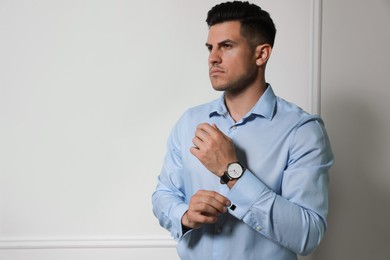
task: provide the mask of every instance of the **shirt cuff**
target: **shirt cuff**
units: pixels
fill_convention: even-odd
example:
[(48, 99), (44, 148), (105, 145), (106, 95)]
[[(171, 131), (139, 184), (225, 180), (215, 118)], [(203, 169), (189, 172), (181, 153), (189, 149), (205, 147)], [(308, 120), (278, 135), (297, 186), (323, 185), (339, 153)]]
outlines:
[(183, 235), (183, 232), (181, 220), (183, 216), (188, 209), (188, 205), (183, 203), (184, 204), (180, 204), (175, 207), (172, 217), (172, 229), (170, 230), (171, 234), (171, 235), (175, 240), (179, 240)]
[(230, 214), (241, 220), (242, 220), (254, 203), (258, 202), (264, 199), (270, 195), (270, 191), (268, 187), (253, 174), (247, 169), (242, 176), (235, 184), (232, 188), (227, 194), (227, 198), (231, 201), (231, 205), (228, 209)]

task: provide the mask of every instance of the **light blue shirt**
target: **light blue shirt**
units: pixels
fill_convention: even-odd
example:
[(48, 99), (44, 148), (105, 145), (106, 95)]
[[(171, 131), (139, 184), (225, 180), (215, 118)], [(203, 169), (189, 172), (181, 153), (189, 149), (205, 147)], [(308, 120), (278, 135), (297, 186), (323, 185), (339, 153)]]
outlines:
[[(307, 255), (318, 246), (323, 237), (327, 225), (326, 220), (328, 209), (328, 171), (333, 162), (333, 156), (328, 138), (322, 121), (319, 116), (310, 115), (298, 107), (276, 96), (269, 84), (267, 89), (250, 112), (237, 123), (231, 118), (224, 103), (224, 96), (210, 103), (195, 107), (185, 112), (173, 129), (168, 141), (167, 152), (156, 190), (152, 196), (154, 213), (163, 227), (170, 231), (174, 239), (178, 241), (177, 250), (181, 259), (207, 260), (212, 259), (242, 259), (249, 260), (253, 259), (278, 260), (297, 259), (297, 254)], [(192, 141), (197, 125), (206, 122), (210, 124), (215, 123), (219, 129), (233, 140), (239, 160), (246, 169), (243, 175), (231, 189), (220, 183), (220, 179), (206, 169), (198, 159), (191, 154), (189, 150), (193, 145)], [(199, 190), (212, 190), (226, 196), (235, 206), (219, 217), (217, 223), (204, 225), (199, 229), (190, 230), (183, 234), (181, 219), (188, 208), (189, 199)]]

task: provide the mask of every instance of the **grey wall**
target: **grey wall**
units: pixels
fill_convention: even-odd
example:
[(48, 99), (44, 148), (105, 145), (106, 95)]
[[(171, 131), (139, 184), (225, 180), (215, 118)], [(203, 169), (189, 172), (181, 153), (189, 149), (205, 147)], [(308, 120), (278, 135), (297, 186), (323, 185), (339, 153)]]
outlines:
[(361, 0), (327, 0), (323, 2), (322, 73), (322, 113), (331, 138), (337, 162), (331, 172), (329, 229), (324, 241), (313, 258), (317, 260), (343, 260), (347, 259), (362, 260), (370, 259), (383, 260), (390, 259), (390, 114), (390, 1), (386, 0), (365, 1)]

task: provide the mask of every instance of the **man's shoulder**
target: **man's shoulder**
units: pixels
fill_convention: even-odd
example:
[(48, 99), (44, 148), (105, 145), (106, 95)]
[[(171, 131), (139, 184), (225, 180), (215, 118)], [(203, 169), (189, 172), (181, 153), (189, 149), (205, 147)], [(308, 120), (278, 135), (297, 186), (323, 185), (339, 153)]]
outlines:
[(188, 135), (193, 135), (197, 126), (201, 123), (208, 122), (210, 117), (210, 111), (212, 111), (215, 104), (216, 104), (216, 100), (195, 106), (191, 107), (184, 111), (173, 127), (171, 134), (171, 138), (175, 139), (178, 144), (184, 140), (192, 140), (188, 139)]
[(183, 116), (185, 117), (196, 118), (200, 117), (209, 116), (211, 113), (216, 111), (219, 103), (219, 99), (214, 99), (214, 100), (188, 108), (184, 113)]
[(305, 115), (309, 114), (308, 112), (303, 109), (298, 105), (281, 97), (277, 96), (276, 95), (276, 99), (279, 111), (285, 113), (294, 113), (300, 115)]
[(301, 124), (305, 124), (305, 122), (314, 121), (321, 121), (320, 115), (312, 114), (308, 112), (298, 105), (292, 102), (286, 100), (280, 97), (276, 97), (277, 103), (276, 116), (279, 118), (287, 119), (290, 121), (295, 121), (295, 123), (299, 125)]

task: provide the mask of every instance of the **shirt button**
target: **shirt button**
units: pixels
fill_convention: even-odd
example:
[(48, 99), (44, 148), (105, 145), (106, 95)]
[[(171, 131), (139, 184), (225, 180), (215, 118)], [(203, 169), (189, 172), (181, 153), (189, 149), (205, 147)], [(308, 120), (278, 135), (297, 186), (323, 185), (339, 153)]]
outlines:
[(237, 126), (235, 125), (231, 128), (234, 130), (238, 129), (237, 128)]
[(219, 234), (220, 233), (222, 232), (222, 228), (220, 227), (215, 227), (215, 233)]
[(255, 227), (256, 231), (260, 232), (262, 230), (261, 225), (260, 227), (259, 225)]

